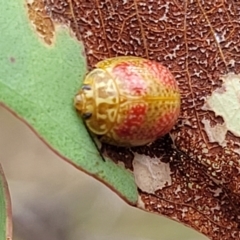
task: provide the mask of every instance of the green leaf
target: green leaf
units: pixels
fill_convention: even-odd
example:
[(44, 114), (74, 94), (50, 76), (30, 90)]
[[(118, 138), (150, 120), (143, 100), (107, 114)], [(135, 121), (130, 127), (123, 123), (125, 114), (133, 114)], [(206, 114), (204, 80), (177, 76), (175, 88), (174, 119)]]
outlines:
[(73, 98), (80, 86), (87, 69), (83, 53), (83, 46), (65, 29), (58, 29), (55, 33), (55, 42), (50, 46), (46, 45), (39, 37), (32, 26), (28, 18), (27, 11), (24, 7), (24, 1), (19, 1), (11, 0), (6, 2), (0, 2), (0, 7), (1, 11), (0, 18), (1, 41), (0, 52), (0, 102), (22, 119), (56, 152), (66, 160), (78, 168), (99, 179), (108, 185), (124, 198), (133, 204), (137, 201), (138, 193), (133, 176), (122, 167), (118, 166), (108, 159), (104, 162), (101, 158), (99, 153), (88, 134), (81, 120), (78, 116), (73, 106)]
[(8, 240), (12, 239), (12, 221), (11, 208), (11, 204), (9, 192), (8, 187), (3, 170), (0, 164), (0, 240)]

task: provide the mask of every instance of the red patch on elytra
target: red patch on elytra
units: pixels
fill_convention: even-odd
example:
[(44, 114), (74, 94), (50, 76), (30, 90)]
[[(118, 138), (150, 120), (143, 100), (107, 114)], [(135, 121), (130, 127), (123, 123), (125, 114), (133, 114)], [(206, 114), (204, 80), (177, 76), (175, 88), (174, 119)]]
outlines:
[(143, 67), (147, 68), (151, 73), (152, 71), (153, 77), (154, 75), (157, 80), (158, 78), (160, 82), (167, 86), (175, 89), (178, 88), (178, 87), (173, 75), (171, 73), (167, 68), (159, 63), (152, 61), (147, 60), (143, 62)]
[(127, 138), (125, 137), (130, 137), (136, 133), (139, 129), (145, 120), (145, 116), (147, 111), (147, 106), (142, 104), (137, 104), (139, 105), (135, 105), (129, 109), (130, 110), (126, 113), (126, 117), (122, 124), (115, 130), (117, 135), (120, 137)]
[(125, 88), (129, 90), (129, 93), (134, 96), (142, 96), (146, 94), (147, 90), (147, 84), (145, 80), (143, 79), (141, 74), (139, 73), (141, 72), (137, 72), (135, 66), (131, 63), (126, 62), (122, 62), (115, 66), (112, 70), (114, 76), (118, 76), (118, 78), (122, 83)]
[(166, 134), (172, 129), (176, 122), (178, 115), (179, 110), (180, 112), (180, 108), (178, 111), (174, 110), (170, 112), (167, 112), (163, 115), (161, 117), (155, 124), (156, 132), (155, 132), (157, 137), (158, 137), (162, 136)]
[[(160, 87), (156, 89), (156, 91), (161, 87), (173, 90), (178, 90), (177, 84), (171, 72), (165, 67), (157, 62), (147, 60), (137, 61), (132, 61), (118, 62), (111, 70), (113, 76), (116, 76), (116, 82), (119, 86), (120, 92), (127, 97), (129, 96), (129, 110), (124, 115), (124, 120), (114, 128), (116, 135), (124, 142), (126, 140), (133, 143), (144, 142), (149, 142), (153, 141), (157, 138), (164, 135), (171, 130), (176, 121), (178, 110), (165, 109), (164, 112), (156, 112), (148, 111), (148, 105), (152, 97), (156, 97), (156, 93), (152, 90), (157, 86), (156, 82), (158, 82)], [(132, 101), (130, 97), (137, 96), (137, 98), (131, 98), (138, 101)], [(160, 88), (159, 93), (159, 97), (161, 97), (162, 92)], [(157, 102), (155, 108), (158, 107)]]

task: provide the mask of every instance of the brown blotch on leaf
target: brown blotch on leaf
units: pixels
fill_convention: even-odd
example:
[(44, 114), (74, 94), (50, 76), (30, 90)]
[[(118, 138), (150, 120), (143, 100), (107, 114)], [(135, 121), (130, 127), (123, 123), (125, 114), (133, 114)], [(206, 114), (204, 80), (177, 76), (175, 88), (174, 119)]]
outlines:
[(17, 60), (13, 57), (10, 57), (9, 59), (11, 63), (15, 63), (16, 61)]
[(52, 20), (48, 15), (44, 4), (42, 0), (35, 0), (30, 4), (29, 2), (27, 5), (28, 10), (28, 14), (29, 18), (33, 25), (36, 31), (39, 36), (46, 44), (51, 45), (53, 42), (54, 34), (55, 30), (54, 25)]

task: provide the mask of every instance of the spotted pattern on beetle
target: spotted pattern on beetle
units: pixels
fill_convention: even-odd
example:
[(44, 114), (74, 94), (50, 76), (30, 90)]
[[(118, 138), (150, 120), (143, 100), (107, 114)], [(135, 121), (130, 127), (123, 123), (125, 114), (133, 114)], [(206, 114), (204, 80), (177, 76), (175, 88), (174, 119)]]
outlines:
[(164, 135), (170, 131), (176, 122), (178, 118), (180, 110), (180, 92), (176, 80), (168, 69), (159, 63), (142, 58), (141, 57), (119, 57), (107, 59), (99, 62), (93, 70), (86, 75), (83, 86), (77, 94), (75, 98), (75, 106), (81, 115), (85, 120), (86, 125), (92, 133), (100, 136), (100, 140), (109, 144), (128, 147), (145, 145)]

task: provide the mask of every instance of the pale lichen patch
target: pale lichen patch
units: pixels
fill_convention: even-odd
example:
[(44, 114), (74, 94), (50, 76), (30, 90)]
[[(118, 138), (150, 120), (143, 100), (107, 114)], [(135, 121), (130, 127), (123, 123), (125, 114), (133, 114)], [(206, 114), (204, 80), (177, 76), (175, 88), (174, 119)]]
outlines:
[(148, 156), (135, 153), (135, 156), (133, 161), (133, 165), (135, 181), (138, 187), (143, 191), (149, 193), (155, 193), (155, 191), (163, 188), (167, 186), (171, 185), (171, 178), (170, 174), (171, 174), (169, 163), (165, 163), (161, 162), (159, 158), (152, 158)]
[(211, 126), (210, 121), (207, 119), (203, 118), (202, 121), (202, 122), (204, 126), (205, 131), (208, 137), (209, 142), (216, 142), (223, 147), (226, 146), (226, 142), (225, 139), (227, 131), (227, 128), (225, 123), (221, 124), (216, 124), (215, 126)]
[(236, 74), (232, 73), (230, 73), (222, 77), (223, 82), (222, 86), (214, 91), (213, 92), (211, 96), (210, 96), (206, 99), (206, 103), (203, 107), (202, 109), (205, 110), (209, 110), (213, 111), (216, 115), (216, 116), (220, 116), (223, 118), (226, 129), (232, 132), (235, 136), (240, 137), (240, 76)]

